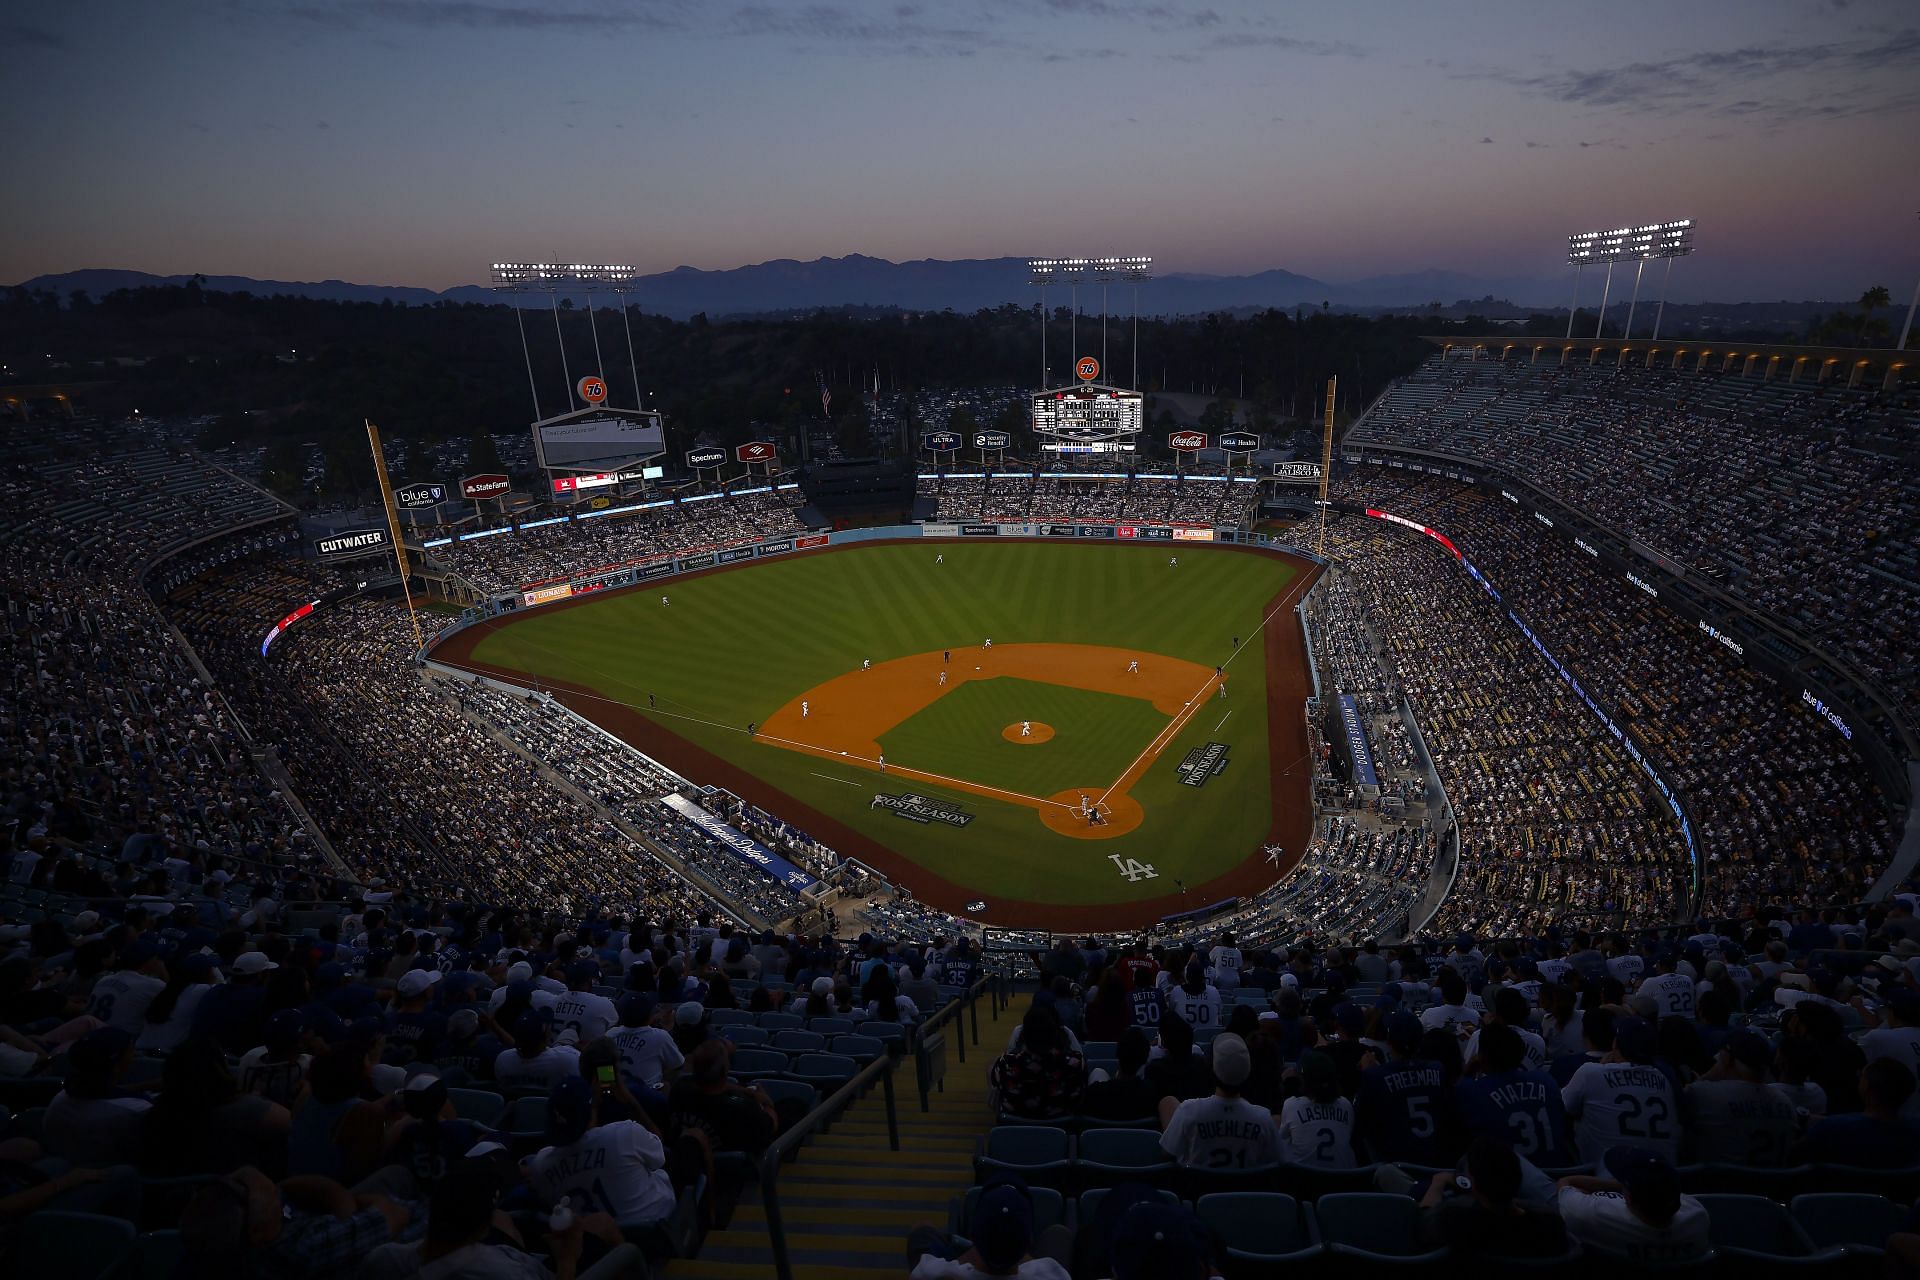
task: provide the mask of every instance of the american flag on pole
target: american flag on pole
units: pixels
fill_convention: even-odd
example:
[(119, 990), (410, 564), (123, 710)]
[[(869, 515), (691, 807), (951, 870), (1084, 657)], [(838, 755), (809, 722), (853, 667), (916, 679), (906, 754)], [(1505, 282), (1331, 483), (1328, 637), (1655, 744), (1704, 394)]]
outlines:
[(830, 416), (831, 393), (823, 372), (817, 371), (816, 378), (820, 393), (823, 416)]

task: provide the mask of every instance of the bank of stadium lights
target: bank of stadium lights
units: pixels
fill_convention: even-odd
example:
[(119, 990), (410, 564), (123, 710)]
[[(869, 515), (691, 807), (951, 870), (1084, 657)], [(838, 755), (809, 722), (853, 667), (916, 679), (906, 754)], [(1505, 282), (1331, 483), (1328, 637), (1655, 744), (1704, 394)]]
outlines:
[[(495, 262), (491, 264), (491, 284), (495, 292), (510, 293), (544, 291), (549, 294), (561, 358), (568, 410), (575, 408), (575, 390), (568, 366), (560, 324), (558, 300), (561, 290), (577, 288), (586, 293), (589, 324), (594, 343), (596, 372), (603, 380), (605, 376), (593, 307), (593, 293), (601, 286), (620, 296), (626, 294), (640, 274), (638, 268), (629, 264), (574, 262)], [(514, 308), (520, 330), (536, 421), (542, 418), (520, 307)], [(620, 308), (626, 335), (635, 392), (635, 409), (641, 408), (641, 396), (629, 319), (624, 301)]]
[(1152, 278), (1153, 259), (1146, 255), (1033, 258), (1028, 260), (1030, 283), (1041, 287), (1042, 389), (1051, 385), (1047, 359), (1046, 334), (1047, 311), (1045, 290), (1051, 284), (1065, 284), (1070, 288), (1073, 358), (1077, 359), (1077, 288), (1082, 282), (1097, 281), (1102, 285), (1102, 370), (1106, 372), (1106, 287), (1114, 281), (1125, 281), (1133, 286), (1133, 373), (1130, 386), (1137, 387), (1138, 284)]
[(1607, 274), (1595, 337), (1602, 332), (1614, 263), (1631, 261), (1636, 264), (1634, 291), (1622, 339), (1629, 338), (1641, 276), (1648, 261), (1665, 259), (1666, 265), (1652, 339), (1657, 340), (1673, 259), (1693, 253), (1694, 222), (1690, 218), (1611, 230), (1577, 233), (1569, 237), (1568, 262), (1575, 267), (1574, 302), (1570, 310), (1567, 337), (1571, 339), (1581, 271), (1589, 264), (1606, 264)]

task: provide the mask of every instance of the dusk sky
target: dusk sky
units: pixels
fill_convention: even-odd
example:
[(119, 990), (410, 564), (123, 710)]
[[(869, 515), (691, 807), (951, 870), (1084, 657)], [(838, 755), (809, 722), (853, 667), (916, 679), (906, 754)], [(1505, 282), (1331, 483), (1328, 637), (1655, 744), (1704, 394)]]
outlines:
[(735, 3), (730, 0), (258, 0), (7, 0), (0, 8), (0, 100), (10, 159), (0, 193), (0, 281), (91, 266), (444, 287), (481, 281), (494, 257), (579, 256), (655, 270), (861, 253), (894, 259), (1151, 252), (1162, 270), (1237, 273), (1279, 267), (1335, 281), (1433, 268), (1506, 276), (1562, 277), (1567, 233), (1688, 215), (1699, 221), (1699, 254), (1674, 272), (1675, 299), (1846, 298), (1883, 283), (1903, 302), (1920, 270), (1920, 9), (1915, 0), (1444, 4), (1293, 4), (1227, 0), (940, 0), (923, 3)]

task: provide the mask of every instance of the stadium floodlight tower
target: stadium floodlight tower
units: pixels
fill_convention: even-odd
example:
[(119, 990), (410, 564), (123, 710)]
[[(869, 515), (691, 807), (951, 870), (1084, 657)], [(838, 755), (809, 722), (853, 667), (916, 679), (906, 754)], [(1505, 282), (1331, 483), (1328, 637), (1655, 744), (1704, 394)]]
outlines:
[[(544, 291), (548, 293), (553, 314), (569, 411), (576, 407), (575, 390), (569, 371), (559, 317), (559, 293), (577, 288), (586, 294), (589, 323), (595, 349), (596, 371), (604, 375), (596, 322), (593, 312), (593, 294), (602, 287), (619, 296), (635, 393), (634, 408), (639, 409), (642, 400), (625, 294), (631, 291), (639, 272), (633, 265), (554, 261), (548, 262), (495, 262), (491, 264), (491, 285), (495, 292), (513, 294)], [(522, 316), (517, 304), (515, 308), (537, 421), (542, 417)]]
[(1664, 259), (1667, 263), (1652, 338), (1657, 341), (1673, 259), (1693, 253), (1694, 221), (1688, 218), (1605, 231), (1579, 233), (1569, 237), (1568, 262), (1576, 267), (1573, 304), (1570, 310), (1567, 338), (1571, 338), (1577, 304), (1580, 274), (1585, 265), (1605, 262), (1607, 273), (1595, 336), (1601, 337), (1614, 263), (1631, 261), (1636, 264), (1633, 292), (1622, 340), (1629, 339), (1641, 278), (1647, 261)]
[(1047, 359), (1047, 328), (1046, 289), (1049, 284), (1066, 283), (1070, 289), (1071, 315), (1070, 344), (1077, 359), (1077, 288), (1082, 281), (1090, 278), (1099, 280), (1102, 286), (1102, 329), (1101, 368), (1107, 368), (1107, 337), (1108, 289), (1113, 280), (1123, 280), (1133, 285), (1133, 375), (1130, 387), (1137, 390), (1138, 283), (1152, 278), (1152, 257), (1143, 255), (1120, 256), (1029, 259), (1030, 282), (1041, 288), (1042, 388), (1053, 386)]

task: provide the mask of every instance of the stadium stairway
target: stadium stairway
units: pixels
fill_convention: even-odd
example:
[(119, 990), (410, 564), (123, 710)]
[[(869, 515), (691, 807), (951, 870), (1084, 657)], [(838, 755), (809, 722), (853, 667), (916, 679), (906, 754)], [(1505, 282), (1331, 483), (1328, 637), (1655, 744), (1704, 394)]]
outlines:
[[(973, 1182), (972, 1158), (994, 1119), (987, 1105), (986, 1062), (976, 1059), (947, 1071), (944, 1092), (933, 1093), (929, 1112), (921, 1113), (909, 1057), (896, 1077), (901, 1151), (889, 1150), (883, 1097), (877, 1087), (823, 1133), (803, 1145), (778, 1179), (779, 1199), (795, 1280), (897, 1280), (907, 1272), (905, 1244), (912, 1227), (925, 1223), (945, 1230), (950, 1201)], [(725, 1229), (708, 1233), (696, 1258), (673, 1260), (663, 1273), (669, 1279), (744, 1280), (775, 1275), (763, 1202), (756, 1191), (748, 1190)]]

